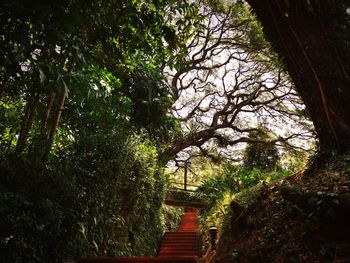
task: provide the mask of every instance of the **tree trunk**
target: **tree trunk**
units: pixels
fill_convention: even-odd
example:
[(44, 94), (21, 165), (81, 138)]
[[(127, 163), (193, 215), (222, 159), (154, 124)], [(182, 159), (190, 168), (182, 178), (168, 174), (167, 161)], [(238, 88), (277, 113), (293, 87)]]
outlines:
[(16, 146), (16, 152), (18, 153), (22, 153), (24, 149), (28, 134), (30, 129), (33, 122), (34, 117), (36, 108), (39, 101), (39, 94), (36, 94), (33, 99), (29, 102), (28, 103), (26, 107), (25, 112), (23, 119), (19, 136)]
[(201, 131), (192, 134), (184, 138), (181, 138), (175, 141), (159, 155), (159, 163), (165, 164), (178, 153), (183, 150), (191, 146), (201, 146), (207, 141), (211, 138), (212, 138), (215, 133), (215, 129), (209, 129)]
[[(50, 130), (48, 131), (47, 140), (43, 150), (39, 155), (36, 160), (36, 164), (43, 163), (47, 162), (51, 149), (54, 140), (54, 136), (61, 118), (62, 113), (67, 95), (67, 90), (65, 86), (62, 93), (62, 94), (55, 112), (55, 114)], [(52, 109), (51, 110), (56, 94), (52, 91), (49, 97), (49, 101), (47, 105), (45, 115), (43, 120), (43, 124), (42, 131), (47, 131), (48, 120)], [(77, 60), (77, 52), (74, 48), (71, 61), (67, 67), (67, 72), (69, 76), (72, 75), (73, 70), (75, 64)]]
[(278, 53), (282, 57), (291, 76), (304, 102), (314, 124), (319, 140), (321, 153), (328, 153), (334, 152), (345, 153), (350, 151), (350, 79), (349, 75), (350, 69), (350, 56), (347, 46), (349, 42), (349, 25), (346, 25), (346, 7), (342, 6), (342, 1), (325, 0), (319, 1), (296, 0), (292, 1), (270, 0), (247, 0), (263, 26), (267, 36)]
[(49, 153), (50, 153), (54, 138), (54, 135), (56, 131), (58, 124), (61, 118), (61, 116), (63, 109), (65, 101), (67, 95), (67, 91), (65, 90), (64, 90), (57, 107), (54, 119), (50, 130), (48, 136), (47, 142), (45, 146), (45, 148), (39, 159), (39, 162), (44, 163), (48, 160)]
[(42, 138), (46, 137), (47, 133), (48, 123), (50, 117), (51, 111), (55, 97), (56, 93), (53, 91), (51, 91), (49, 96), (48, 99), (47, 105), (45, 111), (42, 122), (41, 129), (41, 136)]

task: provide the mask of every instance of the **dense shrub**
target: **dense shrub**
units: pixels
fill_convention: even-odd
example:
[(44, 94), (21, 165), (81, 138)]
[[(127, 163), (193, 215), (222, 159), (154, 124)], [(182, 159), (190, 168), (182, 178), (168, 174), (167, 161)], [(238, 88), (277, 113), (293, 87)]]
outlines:
[[(162, 225), (160, 221), (161, 205), (163, 198), (163, 179), (162, 172), (157, 165), (157, 155), (154, 147), (144, 138), (133, 136), (124, 139), (120, 134), (102, 135), (98, 133), (94, 135), (87, 135), (75, 144), (69, 154), (43, 167), (33, 167), (28, 161), (15, 157), (1, 161), (0, 226), (0, 252), (6, 262), (61, 262), (68, 258), (85, 255), (155, 255), (162, 232)], [(75, 150), (86, 154), (75, 155)], [(99, 136), (106, 136), (102, 140)]]
[(0, 241), (0, 251), (2, 262), (61, 262), (65, 259), (74, 254), (79, 254), (81, 250), (84, 246), (78, 230), (79, 215), (75, 209), (79, 206), (77, 198), (78, 194), (78, 189), (74, 182), (74, 178), (67, 174), (58, 172), (59, 169), (50, 169), (50, 167), (44, 167), (40, 169), (33, 169), (30, 163), (20, 158), (12, 157), (7, 160), (1, 162), (0, 167)]
[(197, 190), (197, 195), (201, 197), (206, 202), (206, 209), (201, 211), (200, 218), (200, 224), (203, 231), (203, 239), (204, 249), (208, 248), (210, 243), (209, 230), (210, 226), (217, 226), (220, 230), (226, 226), (231, 217), (231, 212), (230, 205), (233, 200), (239, 197), (243, 204), (255, 199), (263, 182), (267, 183), (274, 180), (278, 180), (290, 175), (289, 171), (278, 169), (269, 172), (265, 170), (253, 169), (245, 169), (239, 166), (228, 164), (216, 175), (205, 178)]

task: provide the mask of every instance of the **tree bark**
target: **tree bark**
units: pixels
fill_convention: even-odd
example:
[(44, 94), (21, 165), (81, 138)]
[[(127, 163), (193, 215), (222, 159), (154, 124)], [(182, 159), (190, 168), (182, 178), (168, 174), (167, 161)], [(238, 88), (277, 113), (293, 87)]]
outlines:
[(173, 142), (172, 145), (165, 149), (159, 156), (159, 162), (163, 164), (165, 164), (173, 157), (178, 153), (183, 150), (191, 146), (200, 146), (202, 145), (211, 138), (212, 138), (215, 133), (215, 129), (205, 129), (207, 130), (200, 131), (187, 136), (188, 137), (182, 138), (181, 138)]
[[(65, 86), (56, 109), (55, 114), (50, 130), (48, 131), (47, 140), (45, 146), (43, 150), (39, 155), (36, 160), (36, 164), (43, 163), (47, 162), (51, 149), (54, 140), (54, 136), (61, 118), (62, 112), (65, 104), (65, 100), (67, 96), (67, 90)], [(43, 129), (47, 128), (49, 116), (52, 110), (52, 105), (54, 101), (56, 94), (54, 91), (50, 95), (48, 104), (47, 104), (45, 116), (44, 115)], [(67, 73), (70, 77), (73, 72), (74, 66), (77, 60), (77, 52), (74, 48), (72, 58), (67, 67)]]
[(42, 123), (41, 132), (41, 136), (42, 138), (46, 137), (47, 133), (48, 123), (50, 116), (52, 108), (56, 93), (53, 91), (51, 91), (49, 95), (47, 104), (43, 118)]
[(22, 153), (24, 149), (28, 134), (30, 129), (33, 122), (34, 117), (36, 108), (39, 101), (39, 94), (37, 93), (31, 101), (27, 104), (24, 115), (18, 140), (16, 146), (16, 152), (18, 153)]
[(247, 0), (263, 26), (266, 34), (278, 54), (282, 57), (291, 76), (304, 102), (314, 124), (319, 140), (321, 153), (346, 153), (350, 151), (350, 79), (349, 75), (350, 69), (350, 55), (343, 41), (350, 41), (343, 38), (342, 31), (350, 30), (350, 28), (342, 29), (347, 26), (342, 20), (346, 14), (346, 10), (341, 8), (341, 1), (324, 0), (320, 1), (297, 0), (291, 1), (268, 0)]
[(67, 95), (67, 91), (65, 90), (64, 90), (61, 97), (58, 105), (56, 111), (54, 119), (50, 130), (48, 136), (47, 142), (45, 146), (45, 148), (41, 156), (40, 157), (39, 162), (43, 163), (47, 162), (49, 154), (50, 153), (54, 138), (55, 133), (58, 126), (59, 121), (60, 121), (65, 101)]

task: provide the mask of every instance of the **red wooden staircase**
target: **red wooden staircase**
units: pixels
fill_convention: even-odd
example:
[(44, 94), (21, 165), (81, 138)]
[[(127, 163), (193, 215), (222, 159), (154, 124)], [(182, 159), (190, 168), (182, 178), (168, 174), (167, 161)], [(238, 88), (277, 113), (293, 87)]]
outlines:
[(197, 215), (196, 210), (193, 209), (186, 212), (182, 217), (179, 229), (175, 232), (165, 232), (161, 244), (158, 256), (156, 257), (133, 257), (125, 258), (127, 257), (120, 258), (108, 257), (82, 258), (77, 261), (80, 263), (115, 263), (128, 262), (161, 263), (173, 263), (177, 262), (188, 263), (192, 263), (197, 262), (197, 258), (199, 254), (200, 249), (198, 245), (199, 240), (198, 231)]

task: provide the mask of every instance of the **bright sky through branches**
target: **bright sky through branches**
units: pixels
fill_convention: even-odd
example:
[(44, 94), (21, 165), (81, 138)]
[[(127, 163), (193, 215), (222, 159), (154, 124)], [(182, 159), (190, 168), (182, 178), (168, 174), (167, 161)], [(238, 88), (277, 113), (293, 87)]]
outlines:
[(187, 54), (182, 62), (183, 68), (166, 69), (169, 84), (175, 92), (177, 99), (172, 108), (172, 114), (181, 121), (185, 136), (199, 139), (190, 145), (192, 150), (196, 148), (209, 152), (215, 148), (231, 159), (237, 159), (237, 156), (246, 145), (248, 132), (261, 126), (266, 127), (273, 135), (280, 150), (292, 147), (310, 151), (314, 142), (312, 123), (303, 116), (305, 108), (288, 76), (278, 65), (271, 50), (265, 42), (253, 45), (249, 33), (251, 29), (250, 18), (245, 21), (235, 21), (231, 14), (217, 14), (209, 8), (202, 6), (204, 30), (197, 33), (187, 44)]

